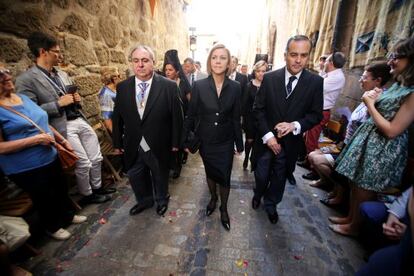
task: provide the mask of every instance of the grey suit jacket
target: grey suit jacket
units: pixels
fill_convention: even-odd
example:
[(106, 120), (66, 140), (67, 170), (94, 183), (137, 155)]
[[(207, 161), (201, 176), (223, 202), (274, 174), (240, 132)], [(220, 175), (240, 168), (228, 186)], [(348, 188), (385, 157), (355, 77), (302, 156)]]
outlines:
[(26, 95), (48, 113), (49, 119), (49, 123), (60, 133), (65, 137), (67, 136), (66, 125), (66, 115), (64, 109), (60, 108), (58, 105), (59, 96), (50, 82), (46, 78), (45, 76), (37, 66), (33, 66), (28, 70), (17, 77), (16, 82), (16, 89), (17, 93), (21, 93)]

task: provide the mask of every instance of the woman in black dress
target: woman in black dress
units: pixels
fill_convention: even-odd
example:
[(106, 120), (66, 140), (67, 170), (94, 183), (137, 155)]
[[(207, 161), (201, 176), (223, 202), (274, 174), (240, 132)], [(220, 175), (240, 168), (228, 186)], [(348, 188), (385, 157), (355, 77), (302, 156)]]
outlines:
[[(188, 104), (191, 93), (191, 87), (184, 73), (178, 57), (178, 53), (177, 50), (171, 49), (166, 52), (164, 58), (163, 73), (167, 78), (176, 82), (179, 89), (179, 95), (181, 100), (183, 115), (183, 119), (187, 112)], [(185, 162), (187, 158), (188, 153), (181, 149), (178, 151), (173, 153), (172, 158), (171, 165), (173, 172), (173, 178), (175, 179), (179, 177), (181, 172), (182, 166)]]
[(254, 65), (253, 70), (253, 74), (254, 78), (248, 83), (247, 88), (247, 92), (243, 101), (243, 126), (245, 133), (246, 137), (245, 146), (245, 158), (243, 164), (243, 169), (245, 170), (247, 169), (250, 152), (252, 147), (255, 135), (254, 121), (253, 110), (253, 106), (255, 99), (256, 94), (260, 86), (263, 79), (263, 76), (267, 69), (267, 64), (264, 60), (260, 60)]
[(241, 98), (241, 89), (239, 83), (228, 79), (230, 62), (230, 52), (223, 44), (216, 44), (210, 51), (207, 61), (207, 70), (209, 77), (195, 82), (192, 88), (192, 93), (187, 116), (184, 123), (184, 137), (187, 137), (190, 130), (196, 129), (196, 134), (200, 139), (201, 142), (199, 151), (203, 161), (206, 173), (208, 185), (211, 197), (206, 209), (206, 215), (209, 216), (214, 212), (218, 199), (216, 191), (217, 183), (219, 187), (221, 205), (220, 208), (222, 225), (226, 230), (230, 231), (230, 221), (227, 210), (227, 205), (230, 189), (230, 179), (234, 154), (240, 155), (243, 150), (243, 144), (240, 120)]

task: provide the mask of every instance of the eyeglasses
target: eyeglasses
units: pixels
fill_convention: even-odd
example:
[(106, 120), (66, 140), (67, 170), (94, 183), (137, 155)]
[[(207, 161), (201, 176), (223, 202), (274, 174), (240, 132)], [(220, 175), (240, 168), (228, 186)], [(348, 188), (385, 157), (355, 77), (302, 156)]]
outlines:
[(363, 75), (362, 75), (359, 80), (361, 81), (365, 81), (371, 79), (372, 80), (376, 80), (373, 78), (371, 78), (367, 76)]
[(397, 59), (401, 59), (406, 57), (406, 55), (402, 54), (398, 54), (394, 52), (392, 52), (388, 54), (387, 57), (388, 60), (393, 60), (393, 61)]
[(50, 49), (47, 51), (52, 52), (59, 55), (61, 54), (61, 51), (60, 50)]

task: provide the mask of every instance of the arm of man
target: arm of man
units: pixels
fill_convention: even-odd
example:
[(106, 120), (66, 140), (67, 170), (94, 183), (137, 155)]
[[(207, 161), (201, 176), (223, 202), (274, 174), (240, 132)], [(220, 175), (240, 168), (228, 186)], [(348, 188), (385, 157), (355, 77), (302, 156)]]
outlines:
[(38, 92), (34, 83), (27, 78), (27, 76), (23, 76), (16, 79), (16, 92), (19, 93), (23, 94), (27, 96), (44, 110), (46, 111), (49, 117), (56, 117), (61, 116), (62, 112), (61, 108), (59, 106), (58, 101), (53, 101), (45, 103), (39, 103), (38, 94)]
[(306, 111), (305, 116), (297, 121), (300, 125), (301, 133), (303, 133), (310, 129), (319, 123), (323, 118), (323, 78), (318, 76), (314, 76), (313, 85), (309, 85), (310, 89), (306, 93), (312, 93), (312, 97), (310, 99), (312, 102), (310, 108)]
[(117, 93), (114, 106), (114, 109), (112, 117), (112, 132), (113, 146), (115, 150), (116, 153), (120, 153), (123, 152), (123, 136), (124, 122), (119, 110), (120, 106), (120, 93), (121, 93), (119, 88), (117, 88)]
[[(199, 93), (197, 85), (196, 81), (193, 85), (191, 95), (191, 99), (190, 99), (186, 117), (185, 116), (181, 138), (182, 139), (182, 143), (185, 147), (185, 142), (188, 136), (189, 132), (189, 131), (194, 130), (196, 122), (198, 118), (198, 97)], [(186, 152), (189, 152), (189, 149), (185, 149)]]
[(256, 128), (259, 134), (259, 137), (262, 137), (263, 143), (267, 145), (272, 151), (276, 156), (281, 150), (281, 146), (277, 142), (272, 131), (269, 127), (267, 123), (266, 108), (267, 102), (268, 104), (267, 93), (271, 92), (268, 86), (271, 80), (268, 75), (265, 75), (263, 79), (262, 83), (256, 95), (256, 96), (253, 108), (253, 116), (254, 114)]

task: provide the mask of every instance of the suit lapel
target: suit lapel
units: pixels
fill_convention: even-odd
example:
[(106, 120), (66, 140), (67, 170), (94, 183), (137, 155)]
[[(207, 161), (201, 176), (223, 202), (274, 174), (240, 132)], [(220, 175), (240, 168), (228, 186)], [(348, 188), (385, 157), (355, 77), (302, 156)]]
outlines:
[(45, 91), (52, 91), (54, 96), (57, 98), (59, 98), (59, 96), (55, 89), (52, 85), (46, 78), (44, 75), (44, 73), (40, 71), (40, 70), (35, 64), (32, 70), (32, 71), (32, 72), (34, 76), (34, 79), (38, 81), (45, 89)]
[(274, 80), (275, 94), (276, 103), (274, 104), (278, 106), (275, 110), (281, 114), (278, 114), (282, 117), (286, 114), (287, 110), (286, 96), (285, 79), (285, 68), (282, 68), (277, 72), (276, 77)]
[(292, 98), (290, 99), (290, 103), (288, 106), (288, 112), (291, 112), (291, 109), (295, 107), (296, 106), (296, 102), (303, 98), (304, 94), (303, 96), (302, 92), (303, 94), (306, 90), (306, 86), (308, 79), (309, 75), (305, 68), (302, 72), (302, 73), (295, 88), (292, 92), (289, 98)]
[(141, 120), (140, 116), (138, 112), (138, 108), (136, 98), (136, 84), (135, 77), (131, 77), (129, 80), (129, 82), (126, 89), (127, 89), (127, 97), (128, 103), (132, 103), (132, 109), (136, 118), (138, 118), (138, 121), (141, 122)]
[(160, 77), (156, 74), (154, 74), (154, 75), (149, 93), (146, 106), (144, 112), (142, 120), (143, 121), (145, 120), (151, 110), (160, 94), (161, 90), (159, 83)]

